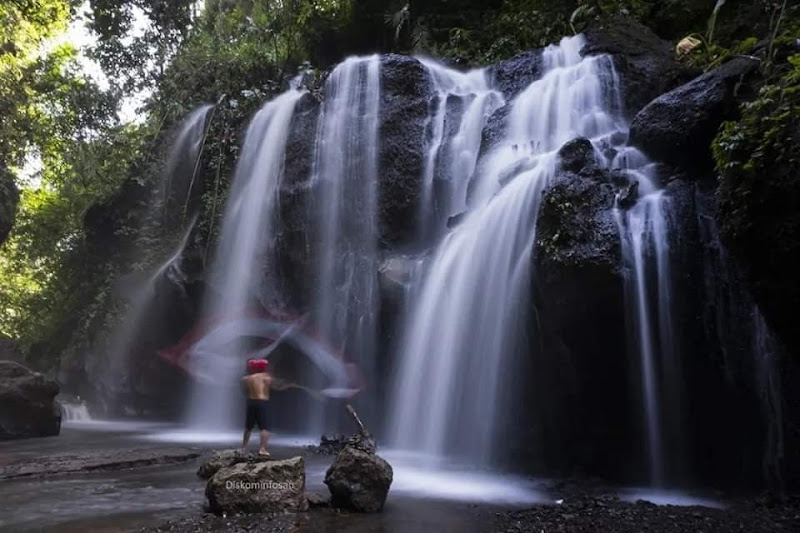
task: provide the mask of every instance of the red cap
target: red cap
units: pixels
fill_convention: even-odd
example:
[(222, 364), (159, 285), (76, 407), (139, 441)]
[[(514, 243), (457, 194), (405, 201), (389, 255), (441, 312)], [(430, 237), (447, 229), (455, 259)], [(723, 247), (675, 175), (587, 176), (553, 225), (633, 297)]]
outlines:
[(247, 366), (249, 373), (262, 373), (266, 371), (268, 364), (267, 360), (263, 359), (252, 359), (247, 361)]

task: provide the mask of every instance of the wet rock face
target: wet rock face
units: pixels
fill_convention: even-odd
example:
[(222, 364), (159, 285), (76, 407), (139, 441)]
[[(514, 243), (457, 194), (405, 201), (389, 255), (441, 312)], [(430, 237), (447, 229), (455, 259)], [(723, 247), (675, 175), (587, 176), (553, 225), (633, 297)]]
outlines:
[(649, 29), (630, 18), (620, 16), (607, 18), (592, 24), (584, 33), (587, 43), (581, 52), (585, 56), (605, 53), (612, 55), (621, 86), (624, 114), (629, 120), (654, 98), (691, 79), (697, 72), (682, 65), (675, 60), (670, 43), (662, 40)]
[(393, 471), (388, 462), (378, 456), (348, 446), (340, 452), (326, 474), (324, 482), (328, 487), (332, 496), (331, 502), (333, 506), (366, 513), (377, 512), (383, 508), (393, 477)]
[(723, 241), (730, 251), (733, 259), (744, 274), (748, 285), (768, 324), (785, 344), (792, 357), (800, 363), (800, 330), (797, 326), (797, 313), (800, 306), (800, 285), (796, 276), (800, 268), (800, 181), (796, 161), (800, 160), (800, 118), (795, 117), (793, 130), (789, 130), (794, 141), (781, 156), (766, 163), (757, 176), (750, 176), (746, 173), (726, 170), (721, 173), (718, 192), (719, 208), (716, 218), (719, 224)]
[(19, 199), (19, 192), (15, 184), (12, 174), (7, 171), (4, 167), (0, 166), (0, 244), (6, 240), (13, 226), (15, 218), (17, 206)]
[(620, 248), (618, 231), (613, 214), (614, 201), (617, 191), (615, 184), (621, 177), (596, 165), (594, 148), (590, 141), (584, 138), (579, 138), (565, 144), (559, 151), (561, 170), (543, 193), (538, 219), (536, 248), (541, 248), (543, 253), (537, 255), (537, 261), (550, 261), (557, 267), (575, 265), (582, 266), (595, 265), (617, 270), (620, 259)]
[(628, 407), (631, 401), (626, 350), (624, 291), (620, 237), (614, 216), (614, 201), (619, 188), (628, 178), (595, 166), (593, 146), (585, 139), (577, 139), (562, 147), (561, 170), (543, 192), (537, 223), (536, 241), (534, 246), (531, 321), (532, 341), (528, 375), (532, 381), (525, 394), (525, 405), (532, 406), (529, 421), (530, 437), (540, 443), (537, 452), (538, 468), (560, 474), (574, 472), (576, 468), (588, 474), (616, 477), (624, 476), (638, 449), (628, 444), (637, 441), (635, 415)]
[(565, 171), (576, 173), (587, 167), (595, 165), (595, 154), (594, 147), (588, 139), (584, 138), (577, 138), (568, 142), (559, 149), (560, 167)]
[(383, 246), (388, 247), (408, 242), (415, 234), (422, 188), (420, 183), (425, 158), (426, 130), (429, 108), (433, 103), (432, 81), (424, 66), (414, 58), (400, 55), (386, 55), (381, 58), (381, 97), (380, 116), (379, 195), (378, 214), (381, 242)]
[(738, 110), (737, 86), (757, 70), (760, 61), (749, 58), (737, 58), (657, 98), (638, 113), (631, 124), (630, 135), (631, 143), (639, 147), (651, 158), (689, 170), (710, 170), (714, 167), (711, 155), (711, 144), (722, 122), (736, 118)]
[(524, 52), (490, 67), (488, 71), (494, 87), (502, 92), (508, 102), (515, 97), (531, 83), (540, 78), (543, 72), (542, 61), (542, 55), (540, 49)]
[(314, 189), (311, 185), (311, 176), (314, 157), (316, 135), (321, 108), (321, 103), (316, 95), (305, 94), (296, 105), (287, 142), (284, 169), (284, 180), (281, 186), (279, 207), (280, 215), (280, 223), (276, 225), (276, 250), (278, 257), (279, 278), (284, 285), (281, 292), (289, 299), (289, 303), (293, 308), (302, 309), (307, 307), (312, 289), (312, 278), (309, 266), (312, 262), (310, 241), (314, 238), (309, 233), (308, 217), (313, 208)]
[(53, 400), (60, 390), (57, 382), (12, 361), (0, 361), (0, 440), (5, 439), (23, 438), (59, 435), (61, 420), (61, 411), (59, 405)]
[[(427, 119), (433, 96), (429, 74), (420, 62), (412, 57), (396, 55), (385, 55), (381, 59), (380, 141), (379, 145), (378, 206), (379, 240), (382, 247), (393, 247), (409, 242), (416, 234), (421, 187)], [(318, 211), (314, 200), (325, 196), (319, 187), (325, 186), (311, 182), (318, 124), (323, 103), (318, 96), (309, 93), (297, 103), (287, 144), (284, 179), (280, 193), (280, 221), (277, 227), (277, 248), (280, 277), (285, 283), (283, 294), (287, 296), (289, 305), (297, 309), (306, 309), (313, 300), (315, 270), (313, 253), (318, 237), (313, 232), (314, 225), (309, 223), (311, 214)]]
[(239, 463), (219, 469), (209, 480), (205, 492), (210, 508), (215, 514), (252, 513), (265, 513), (272, 514), (302, 512), (308, 508), (308, 502), (305, 495), (305, 470), (303, 457), (295, 457), (290, 459), (279, 461), (266, 461), (254, 463)]
[(505, 105), (493, 113), (489, 118), (482, 132), (480, 151), (480, 157), (486, 154), (489, 150), (503, 139), (506, 133), (508, 117), (512, 110), (513, 104), (509, 102)]

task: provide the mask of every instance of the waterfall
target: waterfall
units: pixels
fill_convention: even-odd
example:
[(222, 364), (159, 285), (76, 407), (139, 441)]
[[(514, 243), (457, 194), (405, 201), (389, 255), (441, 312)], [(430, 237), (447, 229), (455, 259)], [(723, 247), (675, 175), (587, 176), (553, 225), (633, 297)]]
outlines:
[(785, 458), (783, 426), (784, 422), (783, 415), (780, 370), (780, 350), (778, 345), (767, 325), (759, 308), (755, 305), (752, 312), (753, 328), (753, 350), (756, 360), (757, 381), (759, 396), (766, 427), (766, 437), (763, 456), (763, 469), (765, 477), (770, 483), (782, 488), (783, 483), (781, 474)]
[[(132, 283), (125, 295), (127, 300), (123, 318), (112, 331), (110, 335), (107, 374), (112, 403), (117, 403), (120, 392), (129, 389), (129, 363), (136, 336), (141, 333), (144, 320), (155, 296), (155, 285), (160, 276), (176, 263), (187, 243), (194, 225), (194, 219), (184, 227), (182, 235), (165, 260), (158, 264), (149, 275)], [(166, 162), (160, 173), (160, 183), (150, 200), (144, 222), (139, 229), (139, 236), (160, 235), (165, 227), (165, 216), (158, 211), (166, 208), (170, 195), (175, 195), (183, 202), (188, 202), (188, 187), (177, 187), (176, 180), (193, 176), (199, 160), (201, 144), (205, 132), (208, 114), (214, 108), (210, 104), (200, 106), (189, 113), (176, 129), (167, 154)]]
[[(373, 383), (377, 300), (377, 197), (380, 89), (380, 60), (377, 56), (349, 58), (335, 68), (325, 84), (325, 98), (318, 126), (311, 180), (318, 193), (310, 216), (319, 244), (316, 266), (316, 300), (312, 306), (316, 329), (327, 343), (357, 363), (369, 383)], [(309, 431), (323, 430), (322, 412), (319, 408), (309, 421)], [(372, 403), (366, 398), (363, 407), (366, 411)], [(371, 414), (363, 411), (368, 420)]]
[[(652, 168), (641, 154), (634, 149), (626, 149), (618, 155), (614, 165), (627, 170), (637, 178), (641, 197), (635, 205), (625, 212), (618, 208), (615, 212), (620, 235), (626, 275), (627, 308), (632, 311), (634, 344), (639, 354), (639, 361), (650, 481), (657, 486), (664, 482), (664, 442), (662, 413), (666, 409), (661, 404), (672, 380), (664, 378), (675, 374), (669, 370), (676, 364), (672, 343), (671, 301), (667, 212), (669, 199), (655, 187)], [(655, 273), (650, 263), (651, 257), (655, 263)], [(654, 274), (656, 291), (652, 292)]]
[[(418, 58), (432, 79), (435, 98), (431, 101), (426, 132), (426, 141), (420, 207), (420, 236), (426, 240), (439, 235), (445, 228), (448, 217), (461, 213), (466, 209), (466, 194), (469, 177), (473, 175), (480, 150), (482, 131), (490, 115), (504, 104), (502, 94), (490, 88), (485, 69), (473, 70), (465, 73), (451, 69), (427, 58)], [(445, 190), (436, 195), (435, 182), (442, 183)]]
[[(270, 309), (279, 299), (273, 271), (273, 235), (272, 228), (279, 187), (283, 176), (284, 154), (295, 105), (303, 95), (303, 91), (292, 88), (263, 106), (253, 118), (248, 128), (228, 199), (211, 275), (212, 290), (205, 304), (204, 316), (209, 320), (222, 320), (241, 315), (260, 305)], [(244, 367), (244, 358), (248, 348), (243, 337), (225, 346), (220, 346), (216, 352), (193, 353), (191, 364), (196, 375), (214, 376), (215, 383), (196, 382), (190, 402), (190, 421), (193, 425), (218, 428), (235, 425), (238, 420), (233, 420), (235, 395), (231, 390)]]
[(92, 419), (87, 407), (86, 403), (82, 401), (79, 398), (74, 401), (67, 401), (61, 400), (59, 403), (61, 407), (63, 420), (67, 422), (84, 422), (91, 421)]
[(179, 207), (183, 213), (188, 202), (199, 164), (199, 158), (207, 126), (207, 118), (214, 106), (209, 103), (198, 107), (187, 116), (175, 132), (162, 174), (162, 178), (158, 198), (154, 203), (164, 209), (161, 216), (162, 222), (166, 217), (170, 196), (175, 196), (181, 203)]
[[(531, 254), (535, 236), (537, 214), (542, 192), (557, 170), (557, 150), (568, 140), (581, 136), (598, 141), (627, 126), (615, 117), (618, 103), (617, 79), (610, 56), (580, 57), (585, 40), (577, 35), (543, 50), (544, 74), (513, 101), (504, 139), (478, 162), (470, 209), (462, 223), (446, 236), (431, 258), (405, 321), (391, 403), (389, 440), (399, 448), (417, 451), (436, 458), (457, 455), (481, 465), (490, 461), (499, 428), (515, 416), (514, 406), (502, 402), (508, 395), (502, 377), (512, 374), (519, 330), (525, 318), (531, 274)], [(453, 176), (466, 182), (470, 175)]]
[(115, 328), (111, 336), (110, 349), (110, 375), (117, 385), (113, 392), (118, 393), (121, 385), (131, 386), (126, 382), (130, 375), (128, 367), (132, 349), (136, 341), (136, 336), (140, 334), (146, 318), (156, 294), (156, 284), (164, 275), (169, 273), (178, 277), (182, 276), (179, 265), (181, 255), (187, 245), (196, 221), (196, 215), (189, 223), (180, 238), (164, 261), (158, 264), (153, 271), (142, 280), (136, 283), (128, 302), (124, 320)]

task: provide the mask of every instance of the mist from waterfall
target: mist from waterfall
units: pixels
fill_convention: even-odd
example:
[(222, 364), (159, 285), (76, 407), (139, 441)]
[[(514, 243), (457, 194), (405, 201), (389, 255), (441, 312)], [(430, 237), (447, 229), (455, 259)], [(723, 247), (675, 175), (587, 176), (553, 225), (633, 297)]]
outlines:
[[(334, 349), (346, 355), (349, 361), (356, 363), (368, 382), (375, 383), (375, 368), (374, 361), (378, 294), (377, 279), (377, 201), (380, 89), (380, 58), (376, 55), (367, 57), (350, 57), (337, 66), (326, 81), (324, 102), (318, 125), (311, 182), (317, 192), (309, 215), (314, 233), (320, 237), (316, 265), (316, 296), (312, 309), (313, 322), (320, 336)], [(327, 427), (323, 408), (320, 404), (308, 421), (307, 430), (318, 433)], [(362, 396), (361, 412), (369, 420), (375, 399)]]
[[(119, 404), (119, 394), (130, 387), (130, 372), (129, 365), (136, 336), (141, 333), (145, 316), (150, 308), (156, 293), (155, 286), (159, 278), (168, 272), (179, 277), (179, 257), (186, 245), (195, 223), (193, 219), (184, 221), (182, 233), (166, 258), (144, 277), (122, 284), (127, 285), (124, 296), (126, 300), (123, 318), (111, 332), (109, 343), (108, 368), (108, 380), (112, 404)], [(198, 107), (188, 114), (176, 128), (166, 156), (166, 162), (160, 173), (160, 182), (149, 202), (145, 218), (140, 229), (140, 236), (155, 233), (160, 240), (165, 240), (163, 233), (166, 225), (162, 210), (166, 208), (170, 195), (182, 203), (188, 202), (188, 189), (180, 187), (175, 191), (175, 183), (192, 177), (196, 170), (208, 117), (214, 106), (207, 104)], [(126, 278), (137, 278), (136, 274), (130, 273)], [(111, 409), (118, 409), (120, 405), (111, 405)]]
[(463, 222), (447, 235), (428, 263), (423, 279), (405, 319), (388, 425), (390, 442), (396, 447), (419, 452), (438, 460), (445, 456), (460, 456), (475, 464), (487, 464), (491, 459), (499, 428), (515, 416), (503, 378), (512, 375), (520, 329), (525, 326), (531, 271), (531, 255), (536, 232), (536, 220), (542, 192), (557, 170), (557, 150), (568, 140), (583, 136), (597, 142), (627, 127), (617, 116), (618, 94), (617, 79), (610, 56), (581, 57), (580, 51), (586, 41), (577, 35), (545, 49), (542, 58), (544, 75), (514, 99), (507, 121), (505, 138), (477, 164), (476, 176), (454, 176), (464, 183), (473, 178), (471, 208)]
[[(211, 274), (211, 288), (205, 302), (204, 315), (208, 321), (223, 320), (243, 315), (261, 306), (269, 308), (279, 299), (274, 271), (274, 238), (273, 225), (279, 187), (283, 177), (285, 150), (294, 109), (304, 91), (292, 88), (266, 104), (257, 112), (249, 124), (228, 198)], [(233, 416), (236, 410), (238, 376), (242, 373), (247, 352), (250, 348), (242, 335), (223, 346), (217, 346), (213, 352), (193, 352), (191, 360), (193, 374), (200, 376), (213, 376), (213, 380), (197, 380), (190, 401), (189, 421), (192, 426), (218, 429), (238, 425)]]

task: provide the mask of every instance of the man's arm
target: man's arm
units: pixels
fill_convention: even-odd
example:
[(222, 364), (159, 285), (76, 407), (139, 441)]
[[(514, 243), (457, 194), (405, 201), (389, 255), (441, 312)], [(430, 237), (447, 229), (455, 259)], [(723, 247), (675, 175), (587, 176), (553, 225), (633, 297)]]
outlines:
[(269, 385), (271, 389), (278, 390), (284, 390), (286, 389), (291, 385), (283, 379), (273, 377), (269, 377)]

